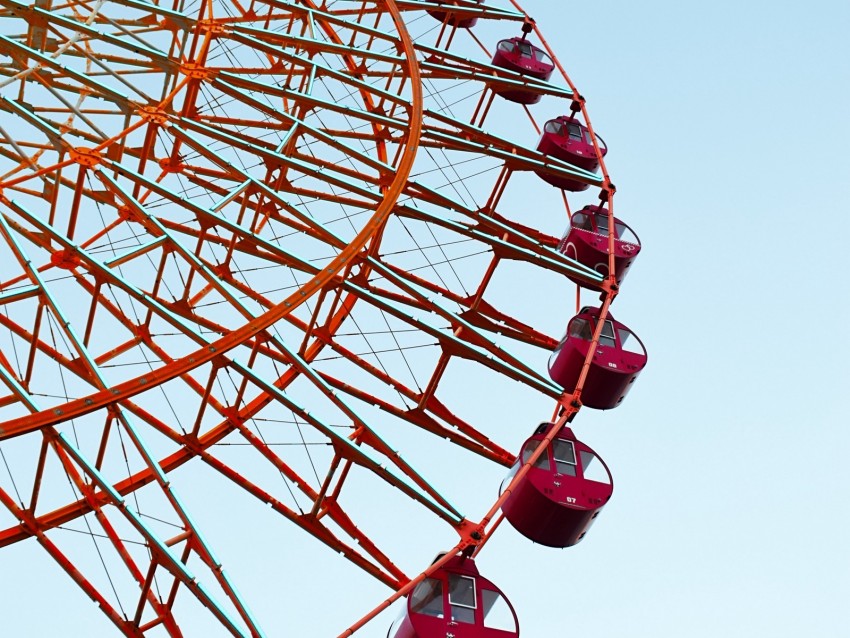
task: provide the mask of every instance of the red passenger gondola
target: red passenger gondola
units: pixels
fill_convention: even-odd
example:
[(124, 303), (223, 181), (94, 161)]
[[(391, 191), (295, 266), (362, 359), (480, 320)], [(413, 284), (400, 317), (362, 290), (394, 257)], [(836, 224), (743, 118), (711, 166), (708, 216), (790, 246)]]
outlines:
[[(472, 28), (477, 22), (479, 17), (460, 14), (452, 12), (428, 10), (427, 13), (441, 22), (446, 22), (450, 25), (459, 28)], [(454, 3), (449, 0), (431, 0), (437, 4), (443, 4), (450, 5)], [(480, 5), (484, 0), (470, 0)]]
[[(588, 407), (598, 409), (610, 409), (620, 404), (647, 362), (647, 355), (642, 343), (625, 325), (615, 320), (609, 313), (603, 327), (600, 339), (586, 378), (581, 397), (581, 403)], [(599, 309), (585, 307), (570, 321), (566, 334), (549, 359), (549, 376), (569, 392), (574, 391), (599, 318)]]
[[(552, 547), (567, 547), (579, 543), (612, 495), (613, 489), (611, 474), (604, 462), (586, 445), (578, 440), (570, 429), (564, 426), (518, 484), (502, 506), (505, 517), (520, 533), (535, 542)], [(512, 477), (523, 463), (527, 461), (554, 424), (544, 422), (524, 444), (520, 456), (507, 478)]]
[[(531, 24), (523, 24), (523, 36), (503, 40), (498, 43), (492, 65), (507, 69), (541, 80), (546, 81), (550, 78), (555, 67), (553, 60), (546, 52), (526, 41), (526, 36), (531, 30)], [(533, 104), (539, 102), (541, 97), (540, 93), (513, 88), (494, 86), (493, 91), (507, 100), (522, 104)]]
[[(609, 268), (608, 251), (609, 219), (608, 210), (600, 206), (588, 205), (572, 215), (570, 225), (557, 247), (560, 252), (607, 277)], [(624, 279), (641, 247), (638, 236), (623, 222), (615, 217), (614, 262), (614, 273), (618, 284)], [(600, 286), (588, 283), (569, 275), (570, 279), (582, 286), (591, 290), (601, 290)]]
[(408, 595), (404, 614), (393, 624), (388, 633), (388, 638), (445, 638), (450, 635), (456, 638), (517, 638), (519, 633), (516, 615), (511, 605), (494, 584), (480, 575), (473, 559), (459, 555), (452, 558), (444, 565), (423, 581)]
[[(599, 164), (591, 135), (587, 127), (572, 116), (560, 116), (545, 123), (543, 134), (537, 146), (537, 150), (549, 156), (560, 159), (586, 171), (593, 172), (598, 168)], [(545, 181), (561, 189), (576, 192), (588, 189), (588, 184), (574, 179), (554, 175), (538, 169), (537, 174)], [(607, 147), (602, 139), (597, 136), (602, 156), (606, 155)]]

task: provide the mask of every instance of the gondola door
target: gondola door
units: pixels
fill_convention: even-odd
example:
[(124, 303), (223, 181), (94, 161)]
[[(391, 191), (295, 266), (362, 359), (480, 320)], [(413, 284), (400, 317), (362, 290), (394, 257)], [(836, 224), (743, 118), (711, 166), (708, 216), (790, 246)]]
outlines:
[(448, 581), (448, 588), (446, 601), (447, 605), (447, 627), (446, 638), (478, 638), (482, 635), (476, 621), (479, 614), (479, 603), (475, 577), (461, 574), (449, 574)]

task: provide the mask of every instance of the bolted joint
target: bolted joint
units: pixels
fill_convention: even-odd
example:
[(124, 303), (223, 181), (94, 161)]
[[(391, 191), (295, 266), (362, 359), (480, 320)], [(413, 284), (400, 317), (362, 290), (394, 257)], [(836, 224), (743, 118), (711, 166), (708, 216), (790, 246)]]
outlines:
[(102, 160), (100, 151), (93, 149), (81, 147), (76, 147), (69, 150), (70, 158), (75, 162), (86, 168), (95, 168)]
[(584, 105), (586, 101), (584, 97), (580, 94), (576, 94), (570, 105), (570, 109), (574, 114), (580, 111)]
[[(464, 519), (458, 527), (458, 531), (461, 538), (460, 546), (465, 555), (471, 555), (486, 537), (486, 532), (483, 525)], [(468, 550), (469, 554), (465, 554)]]
[(611, 275), (603, 281), (601, 285), (602, 289), (602, 293), (600, 295), (600, 301), (605, 301), (606, 297), (613, 299), (619, 293), (619, 285), (614, 275)]

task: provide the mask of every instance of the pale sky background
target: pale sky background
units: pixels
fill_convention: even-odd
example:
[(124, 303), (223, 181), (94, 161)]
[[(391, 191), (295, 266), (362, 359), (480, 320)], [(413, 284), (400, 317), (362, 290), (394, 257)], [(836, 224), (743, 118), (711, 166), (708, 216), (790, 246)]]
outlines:
[[(586, 99), (594, 126), (609, 144), (608, 167), (617, 187), (616, 210), (640, 235), (644, 248), (612, 309), (616, 317), (634, 329), (649, 349), (649, 365), (620, 409), (603, 413), (583, 409), (575, 423), (575, 432), (606, 460), (615, 478), (615, 495), (584, 542), (566, 551), (534, 546), (504, 524), (477, 561), (483, 574), (500, 586), (518, 612), (522, 637), (783, 638), (847, 636), (847, 601), (850, 597), (850, 465), (850, 420), (847, 416), (850, 305), (843, 268), (850, 243), (848, 167), (850, 80), (850, 4), (843, 0), (804, 3), (755, 1), (706, 3), (601, 1), (593, 4), (532, 0), (524, 3)], [(230, 527), (204, 523), (227, 497), (226, 488), (213, 483), (183, 489), (187, 502), (270, 637), (336, 635), (390, 592), (302, 534), (236, 498)], [(114, 636), (114, 628), (31, 541), (0, 551), (0, 636), (31, 638)], [(441, 541), (420, 537), (400, 513), (384, 521), (414, 565), (425, 565)], [(513, 417), (517, 445), (551, 410), (551, 402), (501, 405), (497, 393), (488, 405)], [(384, 638), (396, 607), (356, 635), (365, 638)], [(201, 615), (185, 636), (221, 636)], [(462, 467), (447, 466), (447, 475), (472, 482)]]

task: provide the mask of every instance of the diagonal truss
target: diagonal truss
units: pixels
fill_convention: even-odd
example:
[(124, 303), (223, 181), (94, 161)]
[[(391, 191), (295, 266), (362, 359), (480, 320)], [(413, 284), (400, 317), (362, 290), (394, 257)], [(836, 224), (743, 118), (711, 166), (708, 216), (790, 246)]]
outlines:
[[(0, 37), (0, 241), (7, 256), (0, 265), (0, 450), (16, 448), (31, 488), (23, 499), (14, 472), (0, 482), (0, 500), (16, 522), (0, 529), (0, 548), (33, 537), (126, 636), (182, 635), (178, 592), (187, 592), (233, 636), (263, 634), (181, 500), (174, 478), (192, 459), (402, 595), (418, 582), (385, 546), (355, 495), (367, 475), (376, 494), (401, 494), (418, 514), (438, 521), (460, 537), (459, 549), (487, 541), (498, 505), (474, 522), (434, 479), (434, 470), (405, 447), (405, 433), (417, 432), (491, 464), (511, 466), (517, 457), (489, 434), (487, 424), (452, 401), (449, 388), (460, 365), (556, 401), (563, 421), (578, 411), (582, 382), (571, 396), (543, 375), (538, 358), (555, 347), (559, 338), (499, 294), (504, 272), (531, 267), (560, 282), (568, 275), (603, 287), (606, 312), (617, 291), (601, 275), (556, 251), (557, 237), (528, 223), (507, 203), (512, 190), (534, 170), (586, 182), (611, 203), (613, 189), (604, 168), (599, 176), (533, 150), (533, 137), (491, 125), (492, 87), (520, 88), (585, 109), (572, 83), (538, 81), (491, 65), (488, 49), (476, 36), (423, 15), (440, 4), (399, 0), (211, 2), (164, 5), (142, 0), (69, 3), (2, 1)], [(85, 562), (59, 541), (72, 525), (90, 535), (96, 555), (111, 554), (106, 580), (78, 569)], [(457, 0), (453, 11), (514, 28), (529, 19), (521, 10)], [(73, 498), (55, 499), (60, 478), (73, 486)], [(539, 125), (526, 107), (528, 133), (539, 133)], [(445, 97), (459, 86), (467, 93), (455, 103)]]

